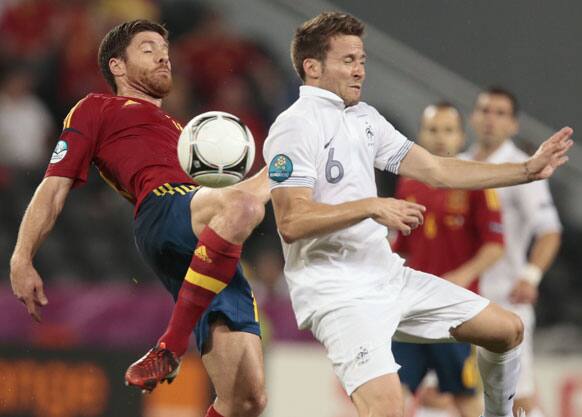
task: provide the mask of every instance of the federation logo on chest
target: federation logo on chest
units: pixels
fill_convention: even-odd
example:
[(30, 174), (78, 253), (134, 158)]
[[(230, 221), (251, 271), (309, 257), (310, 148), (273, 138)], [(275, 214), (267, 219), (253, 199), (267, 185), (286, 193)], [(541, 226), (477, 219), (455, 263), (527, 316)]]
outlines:
[(365, 123), (365, 135), (367, 142), (366, 142), (368, 147), (373, 147), (375, 142), (374, 135), (371, 124), (366, 120)]

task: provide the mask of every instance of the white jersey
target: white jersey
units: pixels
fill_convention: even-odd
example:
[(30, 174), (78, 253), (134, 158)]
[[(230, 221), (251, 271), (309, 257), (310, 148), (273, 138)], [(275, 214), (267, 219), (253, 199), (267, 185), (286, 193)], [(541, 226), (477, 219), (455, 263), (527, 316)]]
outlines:
[[(521, 272), (528, 262), (527, 255), (529, 244), (534, 236), (550, 232), (559, 232), (562, 228), (549, 189), (548, 182), (544, 180), (516, 186), (501, 188), (497, 190), (501, 201), (505, 244), (505, 254), (503, 258), (480, 276), (480, 292), (483, 296), (503, 305), (509, 306), (509, 294), (518, 279)], [(491, 163), (522, 162), (528, 159), (528, 155), (515, 146), (511, 140), (507, 140), (485, 161)], [(463, 157), (472, 160), (477, 148), (472, 147)]]
[[(400, 133), (378, 113), (376, 109), (362, 102), (346, 108), (342, 99), (331, 91), (309, 86), (301, 86), (299, 99), (278, 117), (271, 128), (263, 149), (265, 161), (269, 164), (270, 189), (281, 187), (312, 187), (314, 201), (327, 204), (337, 204), (377, 196), (374, 167), (397, 173), (401, 161), (413, 144)], [(306, 327), (310, 317), (319, 307), (329, 307), (358, 297), (358, 295), (384, 284), (403, 263), (402, 259), (391, 251), (386, 239), (387, 229), (370, 218), (338, 231), (300, 240), (290, 244), (282, 242), (286, 264), (285, 273), (299, 327)]]

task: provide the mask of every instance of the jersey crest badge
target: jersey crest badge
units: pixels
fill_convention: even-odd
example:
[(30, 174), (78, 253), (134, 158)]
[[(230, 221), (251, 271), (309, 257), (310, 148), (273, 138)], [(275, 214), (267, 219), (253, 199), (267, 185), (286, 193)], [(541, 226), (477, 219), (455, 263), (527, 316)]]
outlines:
[(467, 192), (463, 190), (453, 190), (449, 192), (447, 198), (447, 209), (454, 213), (466, 213), (469, 209), (469, 196)]
[(59, 140), (57, 143), (55, 148), (51, 156), (50, 163), (53, 164), (57, 163), (64, 159), (68, 151), (68, 146), (67, 142), (63, 140)]
[(194, 255), (199, 259), (206, 263), (212, 263), (212, 259), (208, 256), (206, 246), (202, 245), (195, 250)]
[(291, 175), (293, 171), (293, 164), (290, 158), (283, 154), (277, 154), (272, 160), (269, 165), (269, 178), (277, 182), (282, 182), (288, 179)]

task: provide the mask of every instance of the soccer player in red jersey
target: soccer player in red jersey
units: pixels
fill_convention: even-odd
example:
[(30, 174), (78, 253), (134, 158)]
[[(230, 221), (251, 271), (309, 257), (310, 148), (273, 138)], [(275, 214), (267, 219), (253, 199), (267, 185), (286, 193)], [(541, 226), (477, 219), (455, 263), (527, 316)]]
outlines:
[[(402, 178), (398, 183), (396, 197), (421, 204), (426, 207), (424, 225), (408, 236), (398, 235), (392, 248), (406, 258), (409, 267), (436, 275), (477, 292), (479, 275), (503, 256), (503, 237), (499, 202), (495, 190), (462, 190), (438, 189), (412, 179)], [(412, 392), (416, 392), (428, 370), (435, 371), (438, 379), (440, 391), (452, 394), (457, 409), (462, 417), (480, 415), (482, 408), (481, 399), (476, 390), (478, 378), (475, 359), (470, 344), (443, 344), (425, 345), (393, 342), (393, 351), (395, 358), (402, 367), (399, 372), (402, 381)], [(422, 114), (418, 139), (420, 144), (430, 152), (440, 157), (455, 157), (464, 145), (464, 131), (462, 118), (458, 110), (449, 103), (443, 102), (427, 107)], [(427, 400), (426, 393), (434, 391), (424, 391), (425, 397), (421, 396), (421, 405)]]
[(64, 127), (43, 180), (38, 187), (25, 213), (11, 260), (11, 281), (14, 293), (25, 305), (32, 317), (40, 322), (40, 308), (48, 303), (41, 278), (32, 263), (35, 253), (53, 226), (71, 189), (85, 183), (91, 162), (95, 165), (106, 182), (135, 205), (135, 236), (139, 251), (177, 301), (168, 325), (156, 346), (126, 371), (126, 383), (150, 392), (159, 382), (172, 381), (178, 372), (180, 357), (186, 352), (190, 335), (195, 328), (202, 359), (215, 388), (217, 397), (207, 416), (258, 416), (265, 407), (264, 378), (259, 326), (254, 298), (238, 264), (242, 244), (263, 217), (268, 191), (264, 172), (235, 186), (219, 189), (200, 188), (181, 170), (177, 156), (177, 142), (182, 127), (160, 108), (162, 99), (171, 90), (172, 80), (167, 30), (159, 24), (143, 20), (124, 23), (114, 28), (104, 37), (99, 50), (99, 67), (115, 94), (89, 94), (74, 106), (64, 121)]

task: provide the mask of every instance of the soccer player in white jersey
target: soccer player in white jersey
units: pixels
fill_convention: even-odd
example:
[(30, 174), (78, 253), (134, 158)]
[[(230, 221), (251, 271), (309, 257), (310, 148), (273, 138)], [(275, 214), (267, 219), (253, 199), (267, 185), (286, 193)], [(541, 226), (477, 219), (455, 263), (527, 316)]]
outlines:
[(264, 149), (272, 188), (271, 194), (286, 261), (285, 272), (298, 325), (310, 330), (325, 347), (335, 371), (362, 417), (401, 417), (403, 412), (401, 387), (390, 345), (394, 334), (404, 341), (463, 341), (481, 346), (478, 359), (485, 390), (485, 417), (510, 417), (519, 366), (519, 348), (523, 335), (523, 325), (518, 316), (463, 288), (438, 278), (404, 267), (402, 259), (391, 251), (386, 239), (387, 227), (409, 233), (422, 222), (423, 207), (411, 202), (377, 197), (374, 175), (374, 167), (402, 174), (435, 186), (458, 188), (485, 188), (505, 186), (546, 178), (567, 160), (566, 153), (572, 144), (570, 128), (564, 128), (547, 140), (533, 157), (524, 162), (495, 165), (433, 156), (401, 135), (372, 107), (360, 101), (366, 58), (362, 38), (364, 27), (360, 21), (347, 14), (327, 11), (308, 21), (297, 29), (291, 47), (291, 54), (295, 68), (303, 82), (298, 100), (279, 116), (271, 128)]
[[(518, 382), (514, 408), (521, 407), (525, 409), (529, 417), (544, 417), (537, 403), (533, 371), (533, 335), (535, 320), (533, 305), (538, 298), (538, 286), (543, 274), (550, 266), (554, 260), (559, 248), (561, 239), (561, 225), (549, 189), (547, 181), (538, 181), (529, 184), (499, 189), (498, 193), (502, 203), (506, 249), (504, 257), (490, 269), (481, 276), (480, 287), (482, 295), (518, 314), (523, 321), (525, 330), (521, 358), (521, 372)], [(496, 163), (514, 162), (518, 163), (526, 161), (530, 157), (518, 148), (511, 139), (518, 131), (518, 102), (514, 95), (506, 89), (493, 87), (479, 93), (471, 118), (471, 123), (476, 135), (476, 142), (464, 156), (470, 159)], [(533, 245), (528, 257), (528, 250), (533, 238)]]

